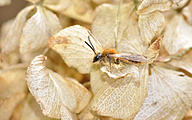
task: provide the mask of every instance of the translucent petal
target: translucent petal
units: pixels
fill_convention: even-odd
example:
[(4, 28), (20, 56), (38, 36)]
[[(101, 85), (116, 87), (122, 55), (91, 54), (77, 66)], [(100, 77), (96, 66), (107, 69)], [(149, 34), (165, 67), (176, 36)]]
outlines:
[(192, 106), (192, 79), (182, 73), (156, 66), (154, 66), (151, 70), (151, 76), (149, 76), (148, 91), (148, 95), (145, 100), (140, 110), (137, 115), (136, 114), (135, 120), (144, 120), (142, 119), (149, 120), (165, 119), (168, 120), (181, 120)]
[(154, 36), (158, 34), (157, 33), (163, 28), (165, 21), (165, 19), (162, 13), (161, 15), (161, 12), (157, 11), (155, 12), (153, 12), (149, 14), (144, 15), (140, 15), (139, 17), (138, 26), (139, 24), (140, 33), (142, 40), (147, 44), (149, 44)]
[(131, 76), (126, 76), (128, 77), (118, 79), (106, 78), (106, 81), (101, 88), (95, 95), (91, 104), (91, 110), (102, 116), (108, 116), (116, 118), (125, 119), (132, 119), (139, 110), (147, 94), (147, 89), (148, 73), (147, 66), (142, 66), (140, 68), (139, 66), (139, 71), (138, 75), (136, 72)]
[(167, 63), (170, 64), (173, 66), (181, 68), (186, 70), (191, 73), (192, 73), (192, 50), (191, 50), (184, 55), (178, 58), (173, 59), (169, 62)]
[(171, 6), (171, 4), (172, 4), (170, 0), (143, 0), (141, 4), (139, 5), (138, 10), (136, 13), (139, 14), (145, 14), (156, 11), (162, 11), (169, 10)]
[[(116, 22), (118, 11), (118, 6), (116, 5), (107, 4), (103, 4), (98, 7), (97, 6), (96, 12), (96, 16), (92, 24), (92, 32), (103, 46), (105, 48), (114, 48), (115, 46), (115, 32), (114, 30), (116, 26)], [(130, 22), (126, 21), (129, 19), (130, 15), (134, 8), (134, 6), (133, 2), (128, 3), (130, 4), (123, 4), (121, 10), (119, 14), (120, 14), (120, 22), (117, 35), (117, 44), (118, 46), (118, 42), (122, 39), (123, 36), (122, 36), (125, 29), (128, 25), (126, 25)]]
[(20, 11), (17, 15), (8, 32), (4, 39), (7, 41), (3, 43), (5, 44), (1, 44), (1, 46), (2, 52), (8, 54), (18, 48), (19, 48), (19, 43), (21, 36), (21, 32), (26, 21), (27, 21), (27, 17), (29, 14), (34, 8), (33, 4), (32, 6), (29, 6)]
[(41, 7), (42, 6), (36, 6), (37, 10), (35, 14), (29, 19), (28, 20), (25, 25), (23, 29), (22, 36), (20, 42), (20, 52), (23, 53), (30, 53), (38, 51), (36, 50), (41, 50), (47, 46), (48, 45), (47, 42), (52, 35), (58, 32), (61, 28), (61, 26), (59, 20), (56, 15), (52, 12), (46, 9)]
[(93, 9), (91, 5), (89, 0), (60, 0), (54, 1), (56, 0), (44, 0), (44, 6), (45, 6), (54, 11), (56, 11), (66, 16), (79, 20), (90, 23), (92, 22), (94, 14)]
[(22, 111), (21, 117), (20, 120), (57, 120), (52, 118), (47, 117), (42, 114), (40, 106), (38, 105), (33, 96), (29, 93), (26, 98), (24, 104)]
[(192, 1), (190, 1), (190, 2), (187, 6), (183, 8), (182, 13), (185, 17), (186, 21), (191, 25), (192, 25)]
[(192, 48), (191, 36), (192, 38), (192, 26), (191, 26), (188, 24), (187, 24), (182, 15), (177, 15), (172, 18), (172, 19), (167, 25), (165, 29), (163, 44), (166, 50), (170, 55), (179, 54), (179, 50), (185, 50), (190, 48), (191, 46)]
[[(42, 111), (45, 116), (56, 118), (60, 118), (61, 114), (62, 113), (60, 112), (65, 113), (65, 112), (60, 110), (62, 105), (63, 106), (68, 108), (63, 110), (70, 110), (73, 112), (77, 113), (81, 111), (88, 103), (91, 97), (91, 95), (88, 90), (81, 85), (70, 78), (62, 78), (61, 76), (54, 72), (45, 68), (45, 56), (41, 55), (39, 55), (33, 60), (28, 68), (26, 78), (29, 89), (32, 94), (35, 98), (38, 104), (39, 103), (40, 104)], [(81, 101), (82, 99), (83, 97), (83, 101)]]
[(86, 40), (89, 44), (88, 36), (90, 36), (90, 39), (97, 53), (102, 51), (102, 48), (99, 42), (90, 35), (87, 29), (78, 25), (76, 25), (64, 29), (49, 39), (49, 46), (54, 50), (61, 55), (64, 60), (69, 67), (73, 67), (77, 69), (79, 72), (84, 73), (89, 73), (91, 68), (93, 59), (94, 53), (91, 49), (85, 42)]

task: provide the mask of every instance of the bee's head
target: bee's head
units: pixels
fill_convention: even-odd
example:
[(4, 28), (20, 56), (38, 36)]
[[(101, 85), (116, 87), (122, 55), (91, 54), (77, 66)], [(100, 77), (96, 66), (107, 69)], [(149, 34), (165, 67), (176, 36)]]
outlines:
[(100, 53), (97, 53), (93, 60), (93, 63), (96, 62), (101, 59), (102, 53), (98, 52)]
[[(89, 36), (88, 36), (89, 43), (85, 41), (86, 44), (88, 45), (92, 50), (94, 52), (95, 56), (93, 60), (93, 63), (96, 62), (101, 59), (102, 53), (99, 52), (99, 53), (96, 53), (95, 49), (91, 41)], [(89, 44), (89, 43), (91, 43)]]

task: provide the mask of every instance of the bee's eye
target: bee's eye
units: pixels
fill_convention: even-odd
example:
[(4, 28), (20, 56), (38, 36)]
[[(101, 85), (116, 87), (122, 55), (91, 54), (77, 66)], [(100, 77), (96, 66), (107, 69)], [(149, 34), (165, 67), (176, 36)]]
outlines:
[(102, 54), (100, 53), (98, 53), (94, 58), (93, 63), (96, 62), (101, 58)]

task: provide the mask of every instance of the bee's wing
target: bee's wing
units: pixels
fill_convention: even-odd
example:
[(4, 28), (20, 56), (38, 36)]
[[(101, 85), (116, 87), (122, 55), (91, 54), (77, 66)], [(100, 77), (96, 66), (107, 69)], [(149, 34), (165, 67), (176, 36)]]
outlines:
[(86, 40), (89, 44), (88, 36), (90, 36), (90, 39), (96, 51), (102, 51), (102, 48), (100, 44), (97, 40), (92, 37), (94, 36), (90, 34), (89, 30), (85, 28), (78, 25), (76, 25), (64, 29), (62, 30), (58, 33), (50, 38), (49, 42), (49, 46), (54, 50), (61, 55), (63, 59), (69, 67), (73, 67), (77, 69), (79, 72), (84, 73), (89, 73), (92, 64), (94, 53), (91, 49), (85, 42)]
[(110, 54), (109, 56), (113, 58), (119, 58), (120, 62), (121, 61), (127, 62), (125, 61), (129, 62), (142, 63), (147, 61), (146, 57), (142, 55), (138, 54), (130, 53), (121, 53), (117, 54)]

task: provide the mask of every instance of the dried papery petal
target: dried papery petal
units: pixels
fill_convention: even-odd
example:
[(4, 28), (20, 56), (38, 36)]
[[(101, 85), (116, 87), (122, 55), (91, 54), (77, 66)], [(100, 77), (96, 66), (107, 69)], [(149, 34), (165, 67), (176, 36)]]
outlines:
[(149, 64), (153, 63), (154, 59), (155, 61), (157, 57), (158, 57), (160, 49), (162, 45), (163, 39), (164, 36), (162, 34), (161, 36), (157, 38), (153, 44), (149, 47), (144, 55), (146, 58), (147, 56), (147, 63)]
[(48, 58), (46, 62), (46, 64), (47, 68), (48, 68), (59, 74), (63, 77), (67, 77), (66, 76), (76, 79), (77, 81), (82, 82), (84, 79), (84, 75), (79, 73), (78, 71), (74, 69), (69, 67), (66, 65), (61, 57), (61, 56), (51, 49), (50, 48), (46, 55)]
[[(33, 60), (28, 68), (26, 78), (29, 89), (34, 97), (35, 97), (36, 101), (40, 104), (43, 114), (49, 117), (58, 118), (60, 118), (61, 114), (61, 106), (67, 107), (70, 111), (77, 113), (81, 111), (88, 103), (91, 97), (91, 95), (88, 90), (81, 85), (77, 82), (73, 81), (75, 80), (69, 81), (73, 78), (62, 78), (61, 76), (54, 72), (45, 68), (45, 56), (41, 55), (39, 55)], [(80, 101), (81, 97), (84, 96), (84, 100)], [(62, 111), (62, 113), (68, 113), (67, 111)], [(63, 118), (65, 116), (62, 114)]]
[(156, 66), (154, 66), (151, 70), (151, 76), (149, 76), (148, 92), (148, 96), (146, 97), (145, 101), (142, 106), (135, 118), (135, 120), (144, 120), (142, 119), (149, 120), (156, 120), (160, 119), (173, 120), (181, 120), (192, 106), (192, 79), (182, 73)]
[(173, 3), (177, 5), (179, 2), (184, 1), (182, 0), (171, 0)]
[(118, 52), (122, 53), (126, 53), (128, 52), (133, 53), (140, 54), (142, 55), (146, 50), (147, 46), (142, 40), (139, 34), (138, 24), (136, 20), (129, 18), (132, 19), (127, 22), (129, 23), (123, 34), (123, 38), (121, 40), (118, 44), (117, 49)]
[(78, 115), (78, 119), (81, 120), (101, 120), (99, 117), (101, 116), (93, 115), (93, 112), (91, 110), (91, 103), (89, 103), (87, 107)]
[[(110, 48), (115, 47), (115, 37), (114, 30), (116, 26), (116, 22), (118, 10), (118, 5), (104, 4), (103, 4), (98, 7), (97, 6), (96, 12), (96, 16), (92, 24), (92, 31), (93, 33), (105, 49), (106, 48)], [(120, 22), (117, 35), (117, 44), (119, 43), (122, 38), (124, 36), (122, 36), (125, 29), (128, 25), (126, 24), (130, 23), (126, 20), (128, 20), (130, 15), (134, 8), (134, 6), (133, 2), (131, 2), (127, 4), (122, 4), (122, 6), (119, 15), (120, 13)]]
[(190, 0), (171, 0), (173, 4), (171, 7), (173, 9), (181, 9), (185, 7), (188, 3)]
[(157, 33), (163, 28), (165, 21), (165, 19), (162, 13), (161, 15), (161, 12), (157, 11), (155, 12), (153, 12), (149, 14), (144, 15), (140, 15), (139, 18), (138, 26), (139, 24), (140, 33), (142, 40), (147, 44), (149, 44), (154, 36), (158, 34)]
[(182, 15), (176, 15), (167, 25), (165, 29), (163, 44), (166, 50), (170, 55), (179, 54), (180, 54), (179, 50), (184, 50), (189, 49), (192, 45), (191, 39), (192, 37), (192, 26), (191, 26), (188, 24), (187, 24)]
[(110, 71), (110, 66), (108, 65), (106, 66), (101, 67), (101, 68), (100, 70), (105, 73), (107, 73), (109, 77), (116, 79), (123, 78), (128, 76), (132, 76), (135, 71), (137, 74), (137, 70), (138, 70), (136, 66), (132, 65), (112, 65), (112, 67)]
[(14, 110), (19, 103), (24, 99), (25, 95), (24, 93), (15, 93), (13, 94), (7, 98), (4, 99), (0, 101), (0, 109), (1, 113), (0, 111), (0, 116), (1, 120), (9, 120), (11, 116), (14, 111)]
[(166, 62), (171, 60), (171, 57), (167, 52), (163, 46), (160, 50), (159, 55), (155, 61), (162, 62)]
[(61, 28), (61, 26), (59, 20), (56, 15), (52, 12), (48, 10), (47, 9), (40, 6), (36, 6), (37, 11), (36, 12), (26, 23), (23, 29), (22, 36), (20, 43), (20, 52), (25, 54), (35, 52), (39, 50), (41, 50), (47, 46), (47, 42), (52, 35), (58, 32)]
[(94, 95), (95, 94), (100, 90), (100, 89), (103, 85), (106, 80), (103, 78), (105, 78), (103, 74), (105, 74), (99, 69), (101, 68), (97, 65), (93, 65), (92, 70), (90, 74), (90, 77), (91, 89)]
[(109, 116), (114, 118), (125, 119), (132, 119), (139, 110), (144, 100), (147, 95), (147, 89), (148, 71), (148, 67), (146, 66), (141, 66), (140, 65), (138, 74), (136, 74), (136, 71), (132, 76), (128, 76), (124, 78), (117, 79), (107, 78), (108, 79), (94, 97), (92, 103), (91, 101), (91, 105), (92, 111), (93, 111), (99, 115), (104, 116)]
[(68, 109), (64, 106), (62, 105), (60, 109), (61, 113), (61, 120), (77, 120), (77, 116), (74, 114)]
[(192, 50), (190, 50), (190, 51), (186, 53), (186, 54), (181, 57), (177, 57), (179, 58), (175, 57), (177, 58), (173, 59), (169, 62), (167, 63), (170, 64), (173, 66), (181, 68), (186, 70), (191, 73), (192, 73)]
[(77, 103), (77, 107), (75, 108), (75, 112), (78, 113), (83, 109), (85, 108), (85, 107), (89, 102), (91, 98), (91, 93), (82, 85), (74, 79), (67, 77), (65, 79), (67, 82), (69, 87), (73, 90), (76, 97)]
[(6, 38), (8, 31), (9, 33), (10, 28), (14, 22), (14, 19), (10, 19), (12, 20), (9, 20), (5, 22), (1, 25), (0, 32), (0, 42), (1, 46), (0, 47), (1, 47), (7, 43), (5, 43), (6, 41), (5, 36)]
[(8, 32), (6, 36), (3, 38), (1, 38), (7, 41), (3, 43), (5, 44), (1, 44), (2, 53), (8, 54), (13, 51), (17, 49), (18, 47), (19, 49), (19, 43), (21, 35), (21, 32), (26, 21), (27, 21), (27, 17), (29, 14), (34, 8), (33, 4), (32, 6), (29, 6), (20, 11), (17, 15)]
[(188, 23), (188, 24), (192, 25), (192, 1), (190, 1), (190, 2), (184, 9), (183, 7), (182, 13), (185, 17), (185, 18)]
[(49, 118), (43, 115), (40, 107), (35, 100), (33, 96), (29, 93), (27, 96), (26, 100), (25, 101), (23, 110), (22, 115), (20, 120), (55, 120), (57, 119)]
[(159, 10), (160, 11), (165, 11), (170, 9), (171, 5), (172, 4), (170, 0), (143, 0), (143, 1), (138, 8), (138, 11), (136, 12), (138, 15), (145, 14)]
[(7, 70), (2, 69), (0, 72), (0, 100), (10, 96), (13, 94), (18, 93), (27, 93), (28, 90), (27, 89), (25, 78), (25, 75), (26, 69), (19, 68), (11, 69), (7, 68)]
[(86, 40), (89, 44), (88, 36), (90, 36), (90, 39), (97, 53), (98, 52), (102, 51), (102, 49), (100, 44), (97, 40), (92, 38), (89, 33), (87, 29), (78, 25), (76, 25), (64, 29), (55, 35), (50, 38), (49, 42), (49, 46), (54, 50), (61, 55), (64, 60), (69, 67), (73, 67), (77, 69), (79, 72), (84, 73), (89, 73), (91, 68), (93, 59), (94, 53), (85, 42)]
[(0, 2), (0, 6), (4, 6), (9, 5), (11, 4), (11, 0), (1, 0)]
[(105, 66), (101, 66), (101, 69), (98, 65), (94, 65), (92, 68), (92, 70), (90, 76), (91, 76), (90, 78), (91, 88), (94, 94), (95, 94), (99, 91), (106, 81), (110, 81), (110, 79), (115, 78), (113, 79), (118, 79), (127, 77), (133, 75), (135, 72), (135, 74), (138, 73), (138, 68), (136, 66), (128, 64), (124, 64), (120, 63), (119, 65), (112, 64), (112, 68), (111, 69), (113, 71), (110, 71), (110, 66), (107, 63)]
[(44, 0), (43, 5), (54, 11), (56, 11), (66, 16), (79, 20), (86, 22), (91, 23), (93, 19), (93, 15), (94, 13), (89, 0), (60, 0), (56, 1), (52, 0)]

